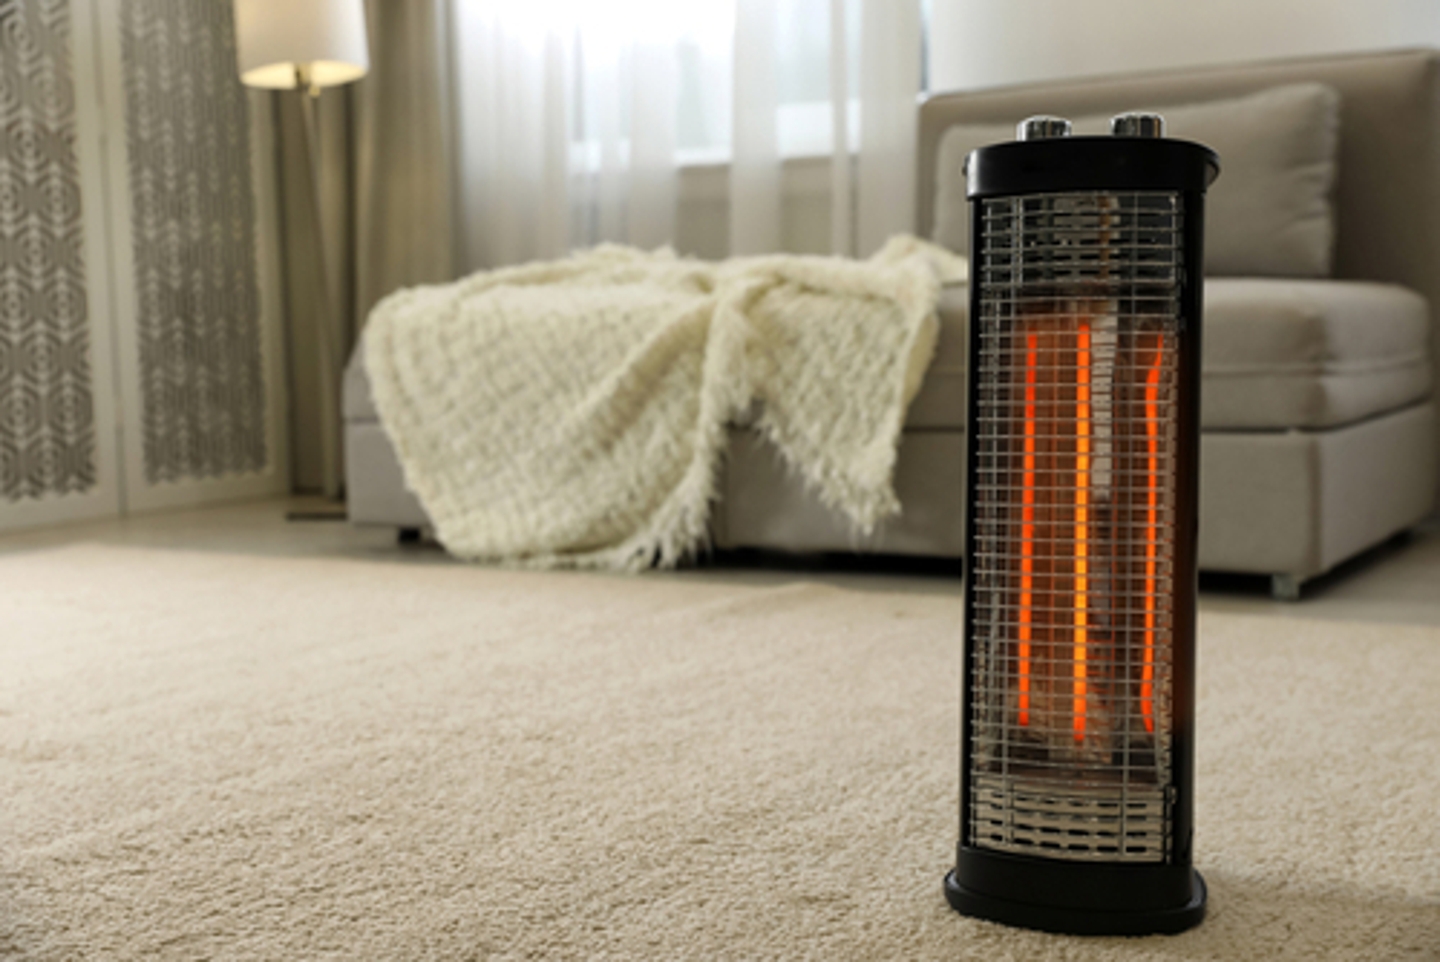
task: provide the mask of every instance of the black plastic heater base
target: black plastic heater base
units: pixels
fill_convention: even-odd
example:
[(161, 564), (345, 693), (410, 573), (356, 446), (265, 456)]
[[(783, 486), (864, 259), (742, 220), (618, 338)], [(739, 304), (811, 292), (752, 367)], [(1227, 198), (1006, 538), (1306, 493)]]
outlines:
[(1193, 872), (1192, 893), (1188, 903), (1173, 908), (1132, 911), (1102, 911), (1090, 909), (1073, 909), (1013, 901), (985, 895), (966, 889), (958, 883), (953, 871), (945, 877), (945, 893), (950, 906), (961, 914), (1011, 926), (1065, 934), (1102, 936), (1107, 935), (1135, 936), (1157, 934), (1176, 934), (1198, 925), (1205, 917), (1207, 888), (1199, 872)]

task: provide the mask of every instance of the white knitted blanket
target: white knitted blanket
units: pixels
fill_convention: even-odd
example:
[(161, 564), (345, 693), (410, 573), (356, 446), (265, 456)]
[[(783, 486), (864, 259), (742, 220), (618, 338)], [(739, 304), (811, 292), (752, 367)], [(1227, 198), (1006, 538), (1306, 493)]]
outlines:
[(703, 546), (729, 424), (748, 416), (820, 497), (865, 532), (900, 508), (890, 482), (904, 415), (932, 354), (937, 332), (934, 310), (942, 281), (963, 279), (965, 261), (915, 238), (897, 237), (870, 261), (784, 255), (705, 262), (608, 245), (561, 260), (479, 273), (451, 284), (402, 290), (379, 303), (369, 317), (364, 346), (377, 409), (413, 490), (425, 508), (443, 545), (460, 558), (544, 566), (597, 566), (631, 570), (674, 563)]

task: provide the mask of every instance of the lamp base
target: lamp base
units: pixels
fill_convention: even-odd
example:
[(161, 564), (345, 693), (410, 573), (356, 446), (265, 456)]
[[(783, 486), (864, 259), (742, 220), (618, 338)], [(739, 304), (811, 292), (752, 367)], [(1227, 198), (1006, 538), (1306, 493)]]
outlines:
[(1085, 935), (1115, 935), (1134, 936), (1156, 934), (1175, 934), (1196, 926), (1203, 920), (1206, 910), (1207, 889), (1201, 874), (1192, 870), (1191, 896), (1187, 903), (1174, 908), (1127, 911), (1101, 911), (1090, 909), (1075, 909), (1019, 902), (986, 895), (964, 888), (957, 880), (953, 871), (945, 876), (945, 893), (950, 906), (961, 914), (1011, 926), (1064, 934)]

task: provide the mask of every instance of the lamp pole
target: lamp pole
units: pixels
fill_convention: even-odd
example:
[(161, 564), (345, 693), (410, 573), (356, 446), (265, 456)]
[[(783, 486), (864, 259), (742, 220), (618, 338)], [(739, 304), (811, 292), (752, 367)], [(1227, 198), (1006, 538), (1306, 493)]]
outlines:
[(320, 192), (321, 179), (319, 141), (319, 101), (321, 87), (314, 83), (313, 73), (309, 64), (297, 63), (294, 68), (295, 86), (301, 95), (310, 212), (315, 239), (317, 320), (315, 330), (321, 392), (320, 409), (325, 428), (321, 433), (322, 489), (327, 500), (340, 501), (342, 494), (338, 432), (334, 428), (338, 418), (339, 372), (339, 348), (335, 334), (337, 325), (326, 241), (322, 199)]
[[(320, 441), (323, 492), (328, 499), (339, 502), (342, 494), (339, 407), (342, 344), (326, 249), (321, 184), (318, 105), (321, 88), (353, 82), (366, 74), (370, 65), (364, 0), (234, 0), (238, 68), (242, 82), (248, 86), (276, 90), (299, 90), (302, 97), (303, 135), (317, 270), (315, 327), (322, 426)], [(345, 517), (333, 512), (292, 517)]]

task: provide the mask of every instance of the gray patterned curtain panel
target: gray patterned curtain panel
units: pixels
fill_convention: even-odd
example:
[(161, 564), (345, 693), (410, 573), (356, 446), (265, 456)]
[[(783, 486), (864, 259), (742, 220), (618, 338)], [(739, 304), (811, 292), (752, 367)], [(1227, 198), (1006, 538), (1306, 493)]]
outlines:
[(76, 149), (75, 95), (70, 64), (70, 12), (68, 0), (0, 0), (0, 501), (84, 492), (96, 483), (95, 402), (91, 390), (91, 352), (84, 258), (81, 195)]
[(249, 127), (244, 90), (237, 78), (231, 3), (188, 0), (123, 0), (121, 10), (129, 176), (143, 410), (143, 470), (149, 484), (263, 471), (268, 462)]

